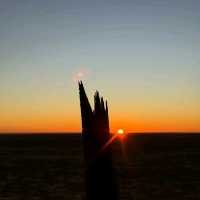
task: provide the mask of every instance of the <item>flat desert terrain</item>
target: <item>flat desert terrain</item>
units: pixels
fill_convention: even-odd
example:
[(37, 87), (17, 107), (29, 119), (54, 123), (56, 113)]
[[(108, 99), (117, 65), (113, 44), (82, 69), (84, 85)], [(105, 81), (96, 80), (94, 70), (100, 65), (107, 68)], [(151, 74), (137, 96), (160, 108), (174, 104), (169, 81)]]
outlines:
[[(113, 161), (118, 182), (121, 200), (177, 200), (200, 199), (200, 135), (187, 133), (189, 134), (129, 134), (123, 140), (117, 140), (112, 144), (113, 152)], [(77, 200), (84, 199), (84, 162), (82, 149), (81, 134), (50, 134), (32, 135), (27, 133), (22, 135), (0, 135), (0, 200)]]

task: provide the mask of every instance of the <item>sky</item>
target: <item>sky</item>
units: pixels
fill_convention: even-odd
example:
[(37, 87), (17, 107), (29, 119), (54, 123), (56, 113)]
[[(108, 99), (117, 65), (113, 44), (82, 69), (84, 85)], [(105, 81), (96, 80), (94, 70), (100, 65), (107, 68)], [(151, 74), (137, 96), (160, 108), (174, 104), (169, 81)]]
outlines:
[(96, 89), (108, 100), (111, 132), (115, 132), (119, 128), (124, 128), (126, 132), (179, 131), (200, 131), (200, 24), (200, 0), (99, 0), (70, 0), (1, 0), (0, 7), (0, 132), (80, 132), (81, 128), (80, 110), (77, 81), (80, 76), (84, 81), (86, 91), (93, 105), (93, 95)]

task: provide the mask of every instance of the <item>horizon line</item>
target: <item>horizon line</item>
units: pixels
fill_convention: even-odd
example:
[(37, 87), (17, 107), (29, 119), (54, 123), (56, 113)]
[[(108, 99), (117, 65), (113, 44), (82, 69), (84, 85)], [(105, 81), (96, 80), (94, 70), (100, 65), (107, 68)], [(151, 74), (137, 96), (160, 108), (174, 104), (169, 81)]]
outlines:
[[(28, 134), (26, 135), (31, 134), (82, 134), (82, 132), (76, 131), (23, 131), (19, 132), (21, 131), (17, 131), (1, 132), (0, 130), (0, 135), (13, 134)], [(200, 134), (200, 130), (196, 131), (130, 131), (125, 134), (177, 134), (175, 133), (180, 134)], [(110, 132), (110, 134), (114, 134), (116, 133)]]

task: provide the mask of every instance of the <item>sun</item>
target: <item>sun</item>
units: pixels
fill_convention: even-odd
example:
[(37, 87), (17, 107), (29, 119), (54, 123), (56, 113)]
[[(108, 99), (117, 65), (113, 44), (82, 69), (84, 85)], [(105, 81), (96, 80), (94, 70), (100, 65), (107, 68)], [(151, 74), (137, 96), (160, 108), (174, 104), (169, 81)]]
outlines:
[(122, 129), (118, 129), (117, 133), (120, 135), (123, 135), (124, 134), (124, 130)]

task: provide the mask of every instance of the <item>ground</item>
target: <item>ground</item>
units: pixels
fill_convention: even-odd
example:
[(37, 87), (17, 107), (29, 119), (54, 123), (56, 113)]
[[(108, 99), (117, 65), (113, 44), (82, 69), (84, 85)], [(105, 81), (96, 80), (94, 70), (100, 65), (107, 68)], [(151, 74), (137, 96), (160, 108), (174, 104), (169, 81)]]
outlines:
[[(118, 182), (121, 200), (155, 200), (160, 199), (173, 200), (200, 199), (200, 139), (200, 135), (194, 134), (178, 134), (174, 135), (162, 134), (154, 134), (142, 135), (130, 135), (122, 140), (116, 141), (113, 145), (113, 150), (114, 154), (113, 158)], [(58, 200), (79, 200), (84, 198), (84, 163), (81, 139), (81, 135), (63, 135), (55, 135), (0, 136), (0, 200)]]

